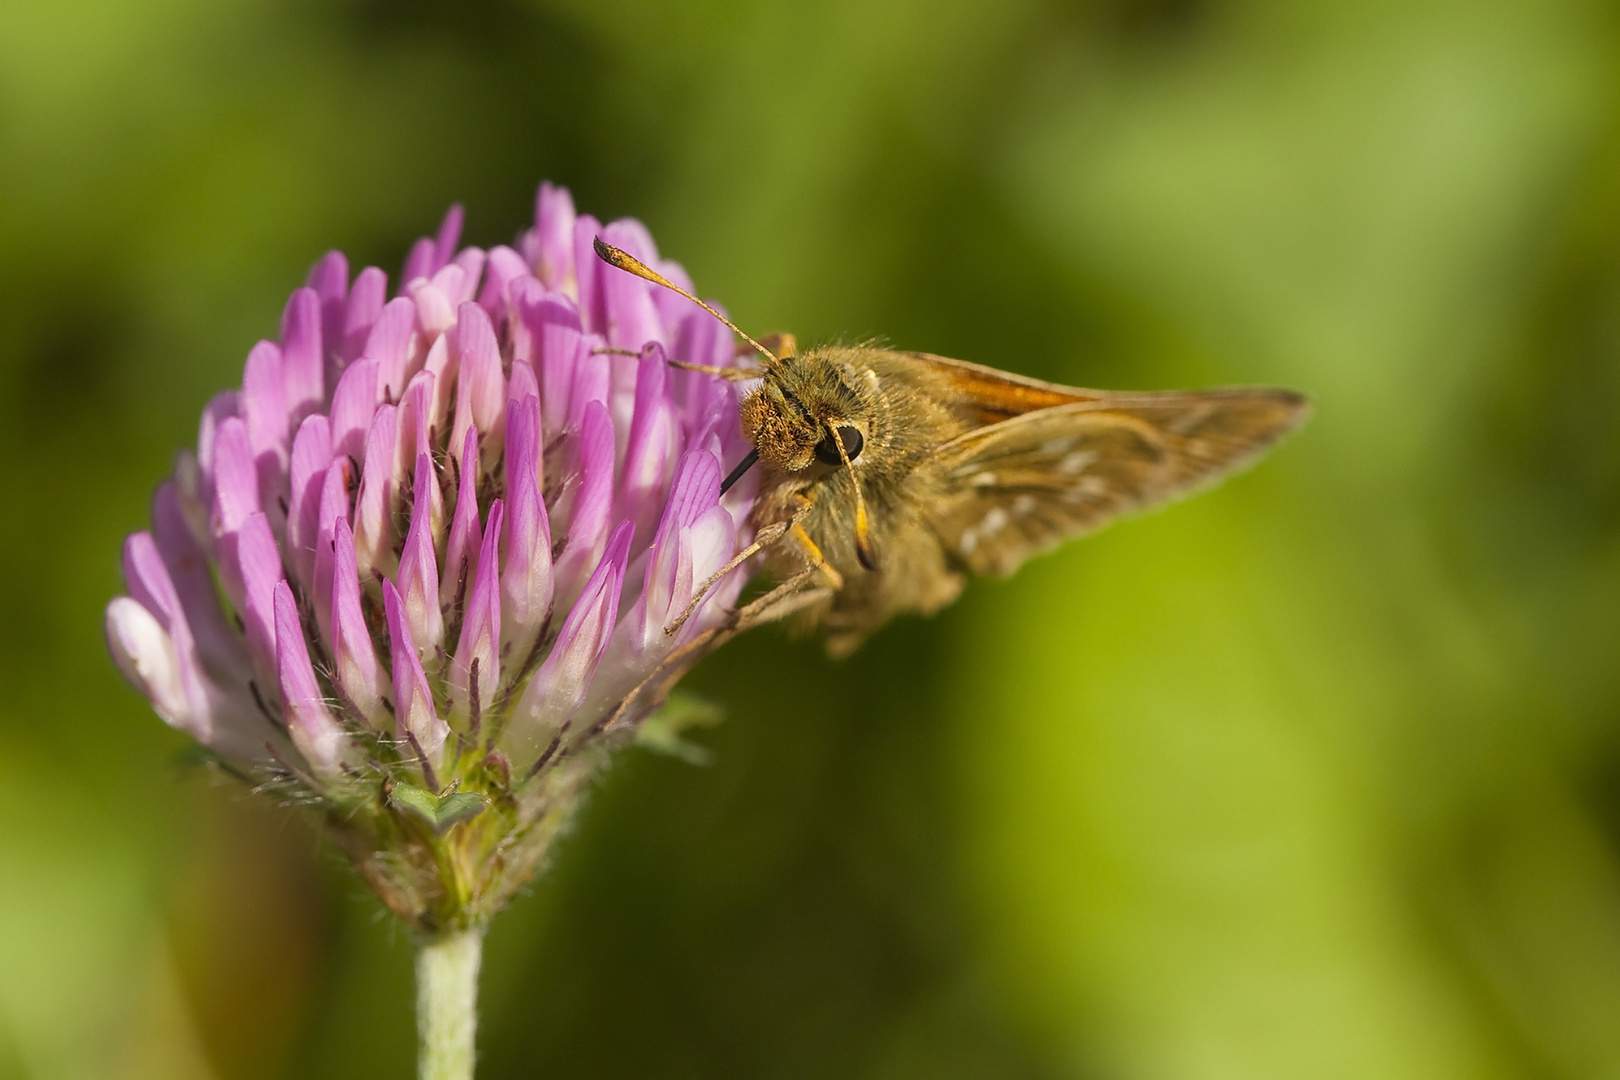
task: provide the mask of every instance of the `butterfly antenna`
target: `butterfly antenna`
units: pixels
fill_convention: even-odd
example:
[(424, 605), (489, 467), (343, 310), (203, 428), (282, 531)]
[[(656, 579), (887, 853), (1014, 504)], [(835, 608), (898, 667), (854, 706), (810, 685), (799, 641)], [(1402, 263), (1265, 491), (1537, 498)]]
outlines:
[(856, 509), (855, 530), (855, 547), (859, 562), (869, 571), (878, 571), (878, 564), (871, 544), (869, 522), (859, 477), (854, 474), (851, 462), (839, 431), (832, 423), (827, 426), (844, 468), (848, 471), (854, 489)]
[(598, 236), (592, 240), (594, 249), (599, 258), (611, 265), (650, 282), (668, 289), (698, 305), (737, 334), (765, 358), (768, 365), (776, 365), (781, 359), (745, 332), (715, 308), (669, 280), (623, 250), (608, 244)]

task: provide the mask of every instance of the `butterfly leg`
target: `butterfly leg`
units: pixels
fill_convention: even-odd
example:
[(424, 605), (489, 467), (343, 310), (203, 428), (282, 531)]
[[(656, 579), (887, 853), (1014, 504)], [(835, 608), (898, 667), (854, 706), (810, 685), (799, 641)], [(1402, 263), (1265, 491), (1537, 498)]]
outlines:
[[(835, 595), (844, 586), (843, 576), (827, 562), (819, 547), (799, 522), (801, 512), (792, 523), (788, 534), (799, 547), (807, 562), (806, 566), (763, 595), (738, 610), (738, 630), (783, 618), (794, 612)], [(807, 500), (801, 510), (808, 511), (809, 505)]]
[(790, 537), (800, 546), (809, 566), (748, 605), (753, 607), (767, 601), (781, 598), (797, 590), (819, 573), (825, 579), (829, 587), (835, 591), (843, 586), (842, 577), (825, 559), (820, 550), (801, 523), (813, 504), (800, 495), (791, 519), (761, 528), (754, 541), (738, 553), (694, 590), (693, 598), (677, 618), (664, 627), (665, 635), (676, 634), (696, 610), (709, 591), (731, 572), (764, 550)]
[(795, 577), (739, 609), (736, 620), (738, 633), (766, 623), (779, 621), (803, 609), (829, 599), (836, 595), (836, 590), (825, 586), (805, 588), (804, 583), (811, 576), (806, 573)]
[(738, 632), (735, 619), (713, 627), (674, 649), (628, 694), (624, 697), (616, 709), (597, 723), (589, 735), (612, 731), (626, 722), (626, 718), (636, 715), (636, 708), (651, 703), (663, 702), (675, 682), (700, 659)]
[[(796, 611), (833, 596), (842, 585), (842, 576), (826, 562), (819, 548), (799, 523), (812, 506), (808, 499), (800, 497), (792, 519), (762, 528), (753, 542), (697, 588), (694, 600), (675, 622), (666, 628), (666, 633), (675, 634), (694, 611), (702, 597), (725, 575), (766, 548), (791, 535), (812, 564), (737, 611), (726, 622), (710, 628), (674, 650), (621, 703), (613, 713), (598, 724), (594, 731), (610, 730), (620, 726), (631, 712), (632, 703), (641, 701), (644, 692), (651, 690), (654, 700), (661, 700), (677, 677), (702, 656), (732, 636), (754, 626), (784, 618)], [(804, 588), (818, 573), (835, 583), (811, 589)]]
[(809, 509), (809, 503), (806, 499), (802, 512), (796, 515), (791, 524), (790, 535), (799, 546), (807, 562), (807, 567), (788, 581), (793, 581), (800, 577), (812, 577), (818, 575), (824, 579), (826, 586), (836, 592), (844, 587), (844, 577), (825, 558), (820, 548), (801, 524), (802, 518)]
[(727, 575), (765, 549), (779, 542), (794, 525), (793, 521), (775, 523), (759, 530), (754, 541), (736, 554), (694, 590), (692, 599), (678, 617), (664, 627), (664, 633), (669, 636), (677, 633), (695, 611), (710, 590)]

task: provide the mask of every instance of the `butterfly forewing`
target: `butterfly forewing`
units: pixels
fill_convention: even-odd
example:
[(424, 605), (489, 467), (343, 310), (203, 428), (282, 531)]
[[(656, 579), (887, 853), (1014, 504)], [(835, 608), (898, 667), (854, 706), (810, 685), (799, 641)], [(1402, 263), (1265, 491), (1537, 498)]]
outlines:
[(1007, 574), (1031, 556), (1098, 527), (1120, 515), (1184, 494), (1243, 465), (1302, 420), (1307, 409), (1302, 398), (1286, 391), (1239, 389), (1155, 394), (1108, 394), (1074, 391), (1097, 396), (1030, 412), (968, 432), (939, 448), (921, 472), (933, 495), (928, 519), (949, 557), (975, 573)]
[(975, 425), (993, 424), (1036, 410), (1042, 410), (1083, 401), (1098, 401), (1107, 393), (1058, 385), (985, 366), (931, 354), (915, 353), (902, 354), (916, 362), (942, 384), (947, 404), (964, 419)]

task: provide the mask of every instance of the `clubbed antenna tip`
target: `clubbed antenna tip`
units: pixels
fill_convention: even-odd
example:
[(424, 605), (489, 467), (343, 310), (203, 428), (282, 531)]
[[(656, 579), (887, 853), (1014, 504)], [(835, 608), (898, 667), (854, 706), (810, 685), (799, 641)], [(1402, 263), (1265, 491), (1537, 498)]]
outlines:
[(763, 345), (742, 330), (715, 308), (669, 280), (623, 250), (608, 244), (598, 236), (593, 239), (593, 246), (598, 257), (608, 264), (672, 291), (698, 305), (729, 328), (763, 356), (769, 366), (779, 362), (779, 358)]

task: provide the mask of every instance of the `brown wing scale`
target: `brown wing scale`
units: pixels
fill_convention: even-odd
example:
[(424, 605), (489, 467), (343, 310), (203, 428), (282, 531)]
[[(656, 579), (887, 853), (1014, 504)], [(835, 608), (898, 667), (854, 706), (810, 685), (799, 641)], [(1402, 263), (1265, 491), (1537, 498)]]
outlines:
[(928, 520), (949, 557), (974, 573), (1007, 575), (1029, 557), (1070, 538), (1095, 530), (1113, 518), (1187, 493), (1243, 466), (1303, 420), (1309, 408), (1299, 395), (1269, 388), (1108, 395), (1032, 411), (967, 433), (941, 446), (916, 477), (933, 493)]

